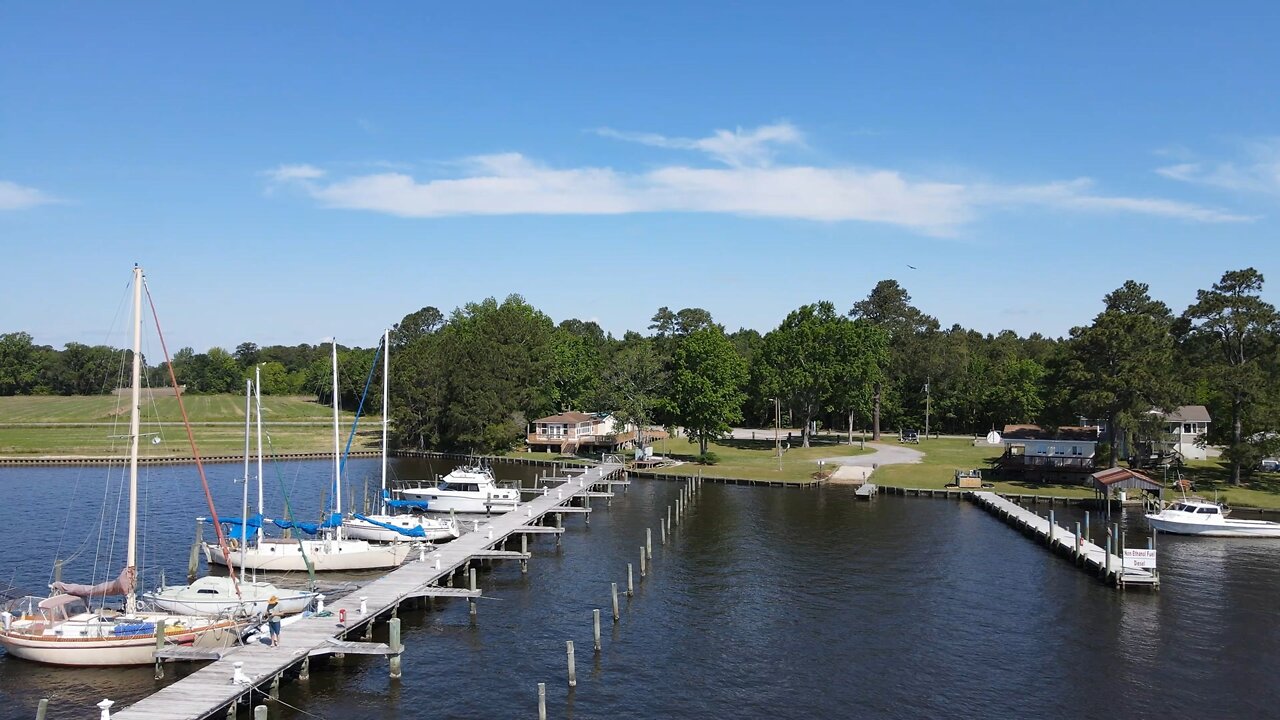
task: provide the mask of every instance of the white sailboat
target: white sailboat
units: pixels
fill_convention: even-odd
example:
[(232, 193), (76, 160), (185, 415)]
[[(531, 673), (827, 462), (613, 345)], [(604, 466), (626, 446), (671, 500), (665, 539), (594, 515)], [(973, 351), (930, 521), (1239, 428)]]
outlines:
[(390, 365), (389, 358), (389, 331), (384, 331), (383, 346), (384, 351), (382, 421), (381, 486), (381, 507), (379, 513), (368, 515), (353, 515), (343, 520), (343, 529), (349, 537), (381, 542), (401, 542), (414, 538), (436, 541), (450, 540), (459, 537), (459, 532), (456, 521), (409, 513), (392, 514), (388, 511), (395, 507), (411, 508), (416, 506), (426, 510), (426, 504), (420, 501), (389, 499), (387, 485), (387, 449), (388, 445)]
[(206, 559), (211, 563), (226, 565), (228, 552), (232, 564), (264, 571), (304, 571), (310, 569), (316, 572), (379, 569), (399, 566), (406, 559), (413, 548), (411, 543), (398, 543), (387, 545), (373, 544), (366, 540), (346, 537), (341, 521), (342, 506), (341, 453), (339, 434), (339, 402), (336, 339), (334, 339), (332, 355), (333, 373), (332, 382), (334, 442), (335, 512), (319, 527), (322, 537), (312, 539), (260, 538), (255, 546), (242, 546), (232, 551), (205, 543), (204, 548)]
[[(300, 613), (309, 608), (318, 593), (306, 590), (280, 588), (272, 583), (246, 578), (246, 569), (241, 565), (239, 581), (230, 576), (207, 576), (196, 580), (189, 585), (163, 586), (152, 592), (144, 593), (142, 597), (156, 607), (167, 611), (207, 615), (238, 613), (249, 615), (264, 615), (272, 598), (278, 602), (278, 611), (285, 614)], [(251, 400), (256, 399), (257, 439), (257, 532), (259, 543), (262, 535), (261, 522), (263, 506), (262, 475), (262, 440), (260, 376), (255, 370), (255, 381), (246, 381), (245, 430), (245, 446), (242, 503), (242, 513), (239, 519), (239, 546), (249, 546), (248, 528), (252, 521), (248, 514)]]
[[(55, 594), (46, 598), (28, 596), (9, 603), (0, 615), (0, 645), (12, 656), (47, 664), (77, 666), (147, 665), (153, 662), (158, 630), (163, 623), (165, 641), (182, 644), (208, 640), (232, 641), (243, 628), (240, 622), (199, 616), (140, 611), (135, 590), (137, 574), (137, 547), (138, 453), (140, 432), (141, 330), (141, 297), (143, 277), (141, 268), (135, 266), (133, 272), (133, 352), (129, 440), (129, 513), (126, 566), (117, 579), (94, 585), (79, 585), (56, 582), (51, 587)], [(124, 612), (102, 609), (90, 610), (84, 598), (125, 595)]]
[(431, 512), (451, 512), (477, 514), (504, 513), (516, 509), (520, 499), (520, 490), (513, 488), (498, 487), (491, 469), (479, 466), (458, 467), (447, 475), (435, 487), (411, 488), (400, 491), (403, 496), (425, 499)]

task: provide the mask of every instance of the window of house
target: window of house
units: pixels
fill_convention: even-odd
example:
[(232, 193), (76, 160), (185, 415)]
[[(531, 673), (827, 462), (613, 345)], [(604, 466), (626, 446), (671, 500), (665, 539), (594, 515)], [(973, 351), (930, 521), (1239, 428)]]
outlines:
[(1183, 423), (1183, 434), (1191, 434), (1195, 432), (1195, 425), (1192, 423)]

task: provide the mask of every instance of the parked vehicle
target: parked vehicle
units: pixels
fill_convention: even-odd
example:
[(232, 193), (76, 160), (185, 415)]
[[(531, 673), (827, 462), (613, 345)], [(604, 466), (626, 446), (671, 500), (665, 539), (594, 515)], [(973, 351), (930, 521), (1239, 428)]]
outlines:
[(918, 431), (913, 429), (909, 430), (904, 430), (900, 435), (900, 442), (918, 444), (920, 440)]

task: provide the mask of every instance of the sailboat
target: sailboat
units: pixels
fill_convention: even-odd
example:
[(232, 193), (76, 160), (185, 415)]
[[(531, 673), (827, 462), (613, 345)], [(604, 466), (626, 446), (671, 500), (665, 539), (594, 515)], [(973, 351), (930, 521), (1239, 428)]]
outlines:
[(339, 404), (336, 337), (332, 352), (333, 375), (332, 380), (334, 441), (334, 485), (335, 511), (320, 524), (293, 523), (305, 530), (320, 533), (322, 537), (314, 539), (260, 538), (255, 546), (242, 545), (234, 551), (205, 543), (204, 552), (208, 563), (247, 567), (253, 570), (276, 571), (345, 571), (396, 567), (403, 563), (413, 548), (411, 543), (398, 543), (387, 545), (372, 544), (366, 540), (346, 537), (342, 522), (342, 458), (339, 434)]
[[(300, 613), (308, 609), (318, 594), (314, 591), (281, 588), (272, 583), (246, 578), (246, 569), (241, 565), (239, 581), (231, 576), (207, 576), (196, 580), (189, 585), (163, 586), (152, 592), (144, 593), (142, 597), (156, 607), (167, 611), (207, 615), (218, 615), (226, 613), (240, 613), (250, 615), (266, 615), (271, 599), (278, 602), (278, 611), (284, 614)], [(239, 519), (222, 518), (224, 523), (240, 525), (239, 546), (248, 546), (248, 528), (256, 524), (256, 532), (261, 543), (261, 521), (263, 508), (261, 400), (260, 373), (255, 369), (255, 380), (246, 380), (244, 471), (243, 476), (242, 514)], [(257, 429), (257, 478), (258, 512), (251, 519), (248, 515), (250, 436), (251, 401), (256, 399)]]
[[(142, 269), (135, 265), (133, 272), (133, 330), (129, 452), (129, 514), (126, 565), (117, 578), (93, 586), (53, 582), (51, 597), (26, 596), (9, 603), (0, 615), (0, 643), (11, 656), (48, 664), (74, 666), (146, 665), (153, 662), (159, 628), (163, 625), (165, 641), (182, 644), (213, 640), (228, 642), (235, 639), (244, 627), (239, 621), (140, 610), (135, 588), (137, 576), (138, 462), (140, 419)], [(90, 611), (86, 598), (124, 595), (124, 612), (100, 608)]]
[(384, 331), (383, 344), (384, 353), (382, 419), (381, 484), (381, 510), (378, 514), (366, 515), (355, 514), (343, 520), (343, 529), (349, 537), (358, 538), (380, 542), (400, 542), (413, 538), (437, 541), (453, 539), (460, 535), (456, 521), (429, 517), (411, 512), (395, 514), (390, 513), (390, 509), (397, 508), (427, 510), (427, 503), (419, 500), (392, 500), (389, 496), (387, 486), (387, 455), (389, 416), (389, 331)]

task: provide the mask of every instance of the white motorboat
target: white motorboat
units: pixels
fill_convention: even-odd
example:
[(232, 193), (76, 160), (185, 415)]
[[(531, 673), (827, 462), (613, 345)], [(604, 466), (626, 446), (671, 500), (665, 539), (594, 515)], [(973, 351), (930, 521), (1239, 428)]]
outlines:
[[(413, 513), (414, 509), (426, 510), (426, 503), (422, 501), (402, 500), (390, 500), (387, 488), (387, 458), (390, 392), (389, 331), (384, 331), (383, 345), (384, 355), (383, 380), (381, 476), (381, 507), (379, 513), (367, 515), (354, 514), (343, 520), (343, 529), (348, 537), (386, 543), (401, 542), (414, 539), (421, 539), (434, 542), (455, 539), (460, 535), (456, 520), (435, 518)], [(393, 514), (391, 510), (400, 508), (409, 512)]]
[(246, 615), (266, 615), (269, 601), (273, 597), (278, 600), (278, 611), (284, 614), (302, 613), (310, 607), (317, 594), (313, 591), (282, 589), (269, 582), (239, 581), (227, 576), (207, 576), (198, 579), (189, 585), (160, 587), (158, 590), (142, 594), (142, 599), (165, 611), (200, 615), (217, 615), (239, 613)]
[(226, 548), (208, 543), (203, 544), (206, 560), (211, 563), (245, 567), (252, 570), (281, 572), (290, 571), (346, 571), (397, 567), (404, 562), (413, 548), (411, 543), (384, 545), (372, 544), (367, 539), (347, 538), (342, 521), (342, 457), (339, 434), (338, 381), (336, 339), (334, 339), (332, 353), (332, 377), (334, 448), (334, 512), (320, 524), (276, 521), (282, 527), (297, 527), (311, 533), (320, 533), (321, 537), (313, 539), (259, 538), (256, 544)]
[[(92, 585), (56, 582), (50, 585), (55, 594), (46, 598), (27, 596), (8, 603), (0, 614), (0, 645), (12, 656), (42, 663), (69, 666), (110, 666), (152, 664), (161, 626), (167, 643), (231, 644), (248, 628), (243, 620), (210, 618), (205, 616), (140, 611), (136, 592), (138, 516), (138, 454), (140, 437), (141, 339), (141, 295), (144, 281), (141, 267), (133, 267), (133, 332), (129, 435), (128, 530), (125, 568), (116, 578)], [(124, 612), (108, 609), (103, 604), (91, 610), (85, 599), (124, 595)], [(180, 390), (175, 391), (180, 404), (182, 397)]]
[(1196, 498), (1184, 498), (1162, 509), (1159, 513), (1146, 515), (1149, 524), (1155, 530), (1175, 534), (1226, 537), (1280, 537), (1280, 523), (1268, 521), (1235, 519), (1227, 517), (1228, 511), (1219, 504)]
[(430, 511), (440, 513), (505, 513), (516, 508), (520, 499), (520, 490), (498, 486), (490, 469), (483, 467), (473, 466), (457, 468), (444, 477), (435, 487), (402, 489), (401, 494), (407, 497), (424, 499)]

